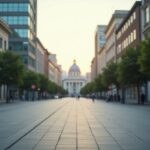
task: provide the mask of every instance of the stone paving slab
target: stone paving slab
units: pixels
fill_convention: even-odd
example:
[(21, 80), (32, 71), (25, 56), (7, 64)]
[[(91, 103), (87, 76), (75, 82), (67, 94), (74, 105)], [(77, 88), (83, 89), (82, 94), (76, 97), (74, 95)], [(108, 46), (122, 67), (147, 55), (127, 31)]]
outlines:
[[(14, 150), (68, 150), (150, 150), (150, 122), (149, 118), (150, 114), (150, 107), (139, 106), (135, 105), (123, 105), (115, 103), (108, 103), (101, 101), (95, 101), (95, 104), (90, 100), (80, 98), (82, 99), (78, 100), (71, 98), (69, 100), (69, 104), (56, 113), (41, 124), (26, 136), (9, 149)], [(144, 125), (142, 127), (142, 121)]]

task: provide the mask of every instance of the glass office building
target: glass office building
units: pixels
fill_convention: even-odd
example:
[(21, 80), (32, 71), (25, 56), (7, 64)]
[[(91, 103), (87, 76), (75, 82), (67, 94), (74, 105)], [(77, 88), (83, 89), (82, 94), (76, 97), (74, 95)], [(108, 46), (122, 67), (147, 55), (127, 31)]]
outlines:
[(16, 52), (21, 55), (21, 57), (23, 61), (26, 65), (27, 69), (35, 71), (36, 69), (36, 43), (35, 43), (37, 28), (37, 0), (0, 0), (0, 17), (3, 18), (4, 21), (8, 23), (12, 30), (12, 33), (10, 37), (9, 44), (9, 50), (15, 51)]

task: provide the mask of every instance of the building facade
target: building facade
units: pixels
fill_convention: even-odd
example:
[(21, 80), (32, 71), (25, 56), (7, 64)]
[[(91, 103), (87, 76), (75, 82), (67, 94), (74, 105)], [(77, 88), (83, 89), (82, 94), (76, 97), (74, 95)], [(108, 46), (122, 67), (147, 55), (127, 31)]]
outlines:
[(142, 32), (144, 36), (143, 37), (143, 38), (147, 36), (150, 37), (150, 1), (148, 0), (142, 0)]
[[(8, 49), (9, 39), (9, 35), (11, 32), (10, 28), (9, 27), (4, 21), (0, 19), (0, 52), (3, 51), (9, 50)], [(1, 85), (3, 86), (0, 86), (0, 103), (3, 102), (7, 101), (6, 100), (6, 93), (7, 87), (5, 85)]]
[(99, 64), (98, 53), (101, 48), (105, 45), (106, 40), (105, 36), (105, 32), (106, 26), (104, 25), (98, 25), (96, 29), (95, 36), (95, 74), (97, 77), (99, 70)]
[(62, 82), (63, 82), (63, 88), (68, 91), (68, 95), (71, 96), (75, 97), (76, 96), (80, 95), (80, 92), (81, 88), (85, 86), (86, 82), (86, 77), (81, 76), (81, 72), (79, 67), (78, 66), (74, 60), (74, 62), (72, 66), (71, 66), (69, 70), (68, 75), (66, 78), (64, 78)]
[(96, 73), (96, 61), (95, 57), (94, 57), (91, 62), (91, 81), (93, 81), (96, 77), (97, 76)]
[(87, 82), (85, 83), (90, 83), (91, 81), (91, 73), (89, 72), (87, 73), (86, 74), (86, 78)]
[(100, 49), (98, 53), (98, 74), (102, 74), (103, 72), (103, 68), (107, 67), (106, 66), (106, 56), (105, 51), (106, 53), (105, 49), (105, 45), (101, 48)]
[[(148, 0), (142, 0), (142, 10), (141, 8), (142, 12), (141, 11), (142, 15), (142, 31), (141, 29), (142, 33), (141, 31), (142, 36), (142, 40), (143, 40), (147, 37), (150, 37), (150, 1)], [(146, 90), (147, 100), (150, 101), (150, 80), (148, 83), (147, 81)]]
[(0, 0), (0, 17), (1, 17), (8, 23), (12, 30), (12, 33), (9, 40), (9, 50), (15, 51), (16, 53), (20, 54), (23, 61), (25, 65), (28, 70), (36, 71), (36, 43), (37, 23), (37, 0)]
[(48, 65), (49, 71), (48, 72), (48, 76), (49, 80), (50, 80), (55, 83), (59, 86), (62, 86), (62, 82), (61, 84), (62, 78), (61, 80), (62, 75), (62, 71), (61, 66), (57, 64), (56, 54), (50, 54), (48, 60), (49, 61)]
[(116, 62), (116, 32), (115, 34), (116, 30), (124, 18), (127, 14), (128, 11), (118, 10), (116, 10), (112, 16), (105, 31), (106, 40), (105, 49), (106, 60), (106, 64), (113, 62)]
[(43, 45), (39, 39), (37, 37), (36, 39), (36, 72), (41, 74), (46, 75), (44, 70), (44, 66), (45, 64), (44, 63), (45, 49)]
[[(139, 46), (141, 39), (141, 2), (139, 1), (137, 1), (130, 10), (116, 31), (116, 44), (117, 50), (116, 55), (117, 61), (118, 63), (121, 59), (121, 56), (125, 53), (126, 49), (130, 48), (136, 48)], [(136, 87), (134, 86), (130, 86), (132, 87), (127, 87), (123, 90), (125, 91), (124, 98), (126, 103), (137, 103), (138, 97), (138, 92)], [(122, 92), (120, 92), (121, 98), (122, 96)], [(122, 91), (121, 89), (120, 91)]]
[(122, 55), (125, 51), (126, 49), (130, 47), (135, 48), (138, 46), (141, 40), (141, 2), (137, 1), (133, 6), (124, 19), (116, 31), (116, 45), (117, 49), (116, 54), (117, 61), (119, 61), (120, 60)]

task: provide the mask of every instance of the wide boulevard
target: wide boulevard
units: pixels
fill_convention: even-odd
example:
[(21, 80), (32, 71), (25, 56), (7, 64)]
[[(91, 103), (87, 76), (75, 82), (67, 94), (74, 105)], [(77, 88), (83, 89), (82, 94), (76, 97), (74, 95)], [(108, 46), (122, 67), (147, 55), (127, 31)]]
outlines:
[(80, 100), (73, 98), (63, 98), (65, 99), (49, 100), (45, 101), (23, 102), (19, 102), (7, 104), (0, 104), (0, 150), (8, 150), (6, 149), (15, 150), (150, 150), (150, 106), (148, 105), (139, 106), (139, 105), (125, 105), (118, 103), (106, 102), (101, 100), (97, 100), (94, 102), (90, 99), (80, 98)]

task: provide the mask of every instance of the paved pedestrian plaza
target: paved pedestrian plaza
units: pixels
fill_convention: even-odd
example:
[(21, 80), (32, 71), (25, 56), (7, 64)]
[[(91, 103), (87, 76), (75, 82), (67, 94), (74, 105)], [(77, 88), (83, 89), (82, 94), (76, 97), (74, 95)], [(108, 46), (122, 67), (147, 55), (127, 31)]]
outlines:
[(94, 102), (89, 99), (80, 98), (80, 100), (76, 100), (75, 98), (63, 98), (65, 99), (57, 100), (40, 101), (32, 102), (22, 102), (10, 104), (0, 104), (0, 150), (8, 150), (6, 149), (15, 150), (150, 150), (150, 106), (126, 105), (121, 104), (117, 103), (108, 103), (104, 101), (98, 100)]

